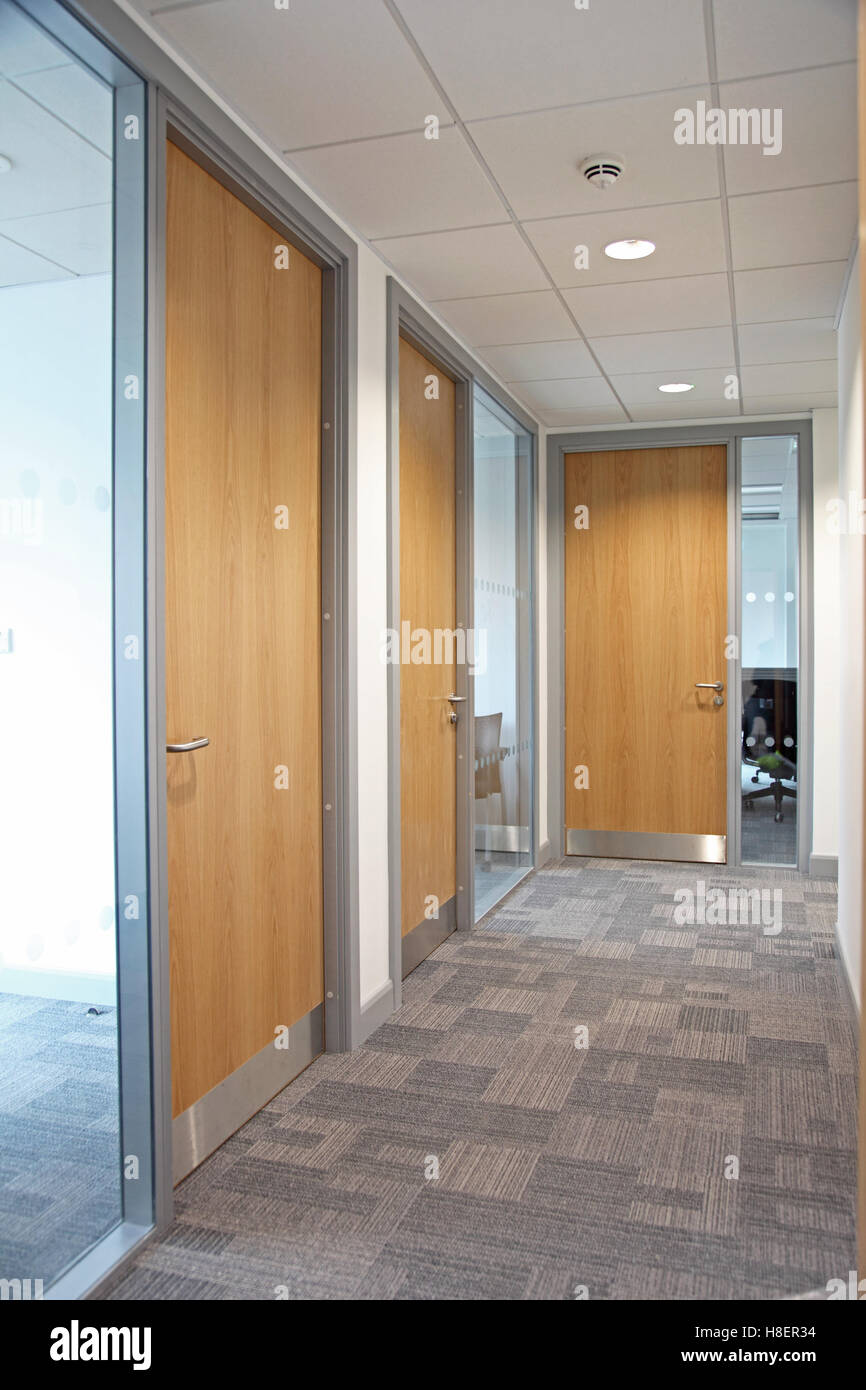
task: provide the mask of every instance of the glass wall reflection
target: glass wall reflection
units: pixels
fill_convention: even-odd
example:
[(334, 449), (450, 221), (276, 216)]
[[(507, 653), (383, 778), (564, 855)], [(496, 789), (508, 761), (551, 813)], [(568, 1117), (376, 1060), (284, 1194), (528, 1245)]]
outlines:
[(742, 860), (746, 863), (797, 865), (799, 602), (798, 578), (799, 530), (797, 436), (770, 436), (742, 440), (742, 747), (741, 770), (742, 802)]
[(532, 476), (531, 437), (485, 393), (477, 389), (475, 404), (474, 478), (474, 612), (476, 663), (474, 683), (475, 794), (475, 917), (477, 921), (523, 877), (532, 864), (531, 522), (532, 518)]
[(16, 8), (2, 2), (0, 9), (0, 213), (0, 718), (2, 905), (0, 916), (0, 1279), (32, 1281), (14, 1296), (34, 1297), (121, 1219), (115, 894), (112, 584), (113, 251), (112, 246), (114, 103), (113, 90)]

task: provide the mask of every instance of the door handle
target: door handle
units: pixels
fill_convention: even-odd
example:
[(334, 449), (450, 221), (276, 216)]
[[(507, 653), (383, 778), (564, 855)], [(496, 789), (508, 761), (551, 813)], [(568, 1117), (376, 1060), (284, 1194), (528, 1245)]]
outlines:
[(175, 753), (192, 751), (209, 745), (209, 738), (205, 737), (200, 737), (186, 743), (168, 743), (165, 751)]
[(724, 683), (720, 681), (709, 683), (705, 683), (695, 682), (695, 688), (700, 688), (713, 689), (720, 693), (724, 690)]
[(444, 697), (452, 703), (465, 702), (467, 698), (456, 693), (452, 693)]

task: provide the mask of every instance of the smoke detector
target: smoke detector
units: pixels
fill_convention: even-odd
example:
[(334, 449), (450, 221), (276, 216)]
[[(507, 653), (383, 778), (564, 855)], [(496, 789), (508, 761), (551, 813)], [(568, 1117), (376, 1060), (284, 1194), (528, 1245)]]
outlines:
[(579, 170), (583, 176), (593, 187), (603, 190), (608, 188), (615, 184), (623, 172), (624, 165), (622, 160), (616, 156), (606, 155), (593, 155), (583, 160), (579, 166)]

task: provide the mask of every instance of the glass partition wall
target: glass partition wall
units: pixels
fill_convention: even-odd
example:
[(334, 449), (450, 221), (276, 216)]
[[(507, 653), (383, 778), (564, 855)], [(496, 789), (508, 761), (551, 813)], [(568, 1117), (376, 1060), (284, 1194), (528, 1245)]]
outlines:
[(476, 386), (474, 409), (473, 511), (475, 664), (474, 677), (474, 884), (476, 921), (492, 908), (532, 867), (533, 850), (532, 567), (533, 474), (532, 437), (495, 401)]
[(799, 567), (799, 479), (797, 435), (744, 438), (741, 445), (742, 738), (741, 774), (742, 826), (741, 857), (743, 863), (797, 866), (798, 852)]
[(123, 1248), (117, 1228), (142, 1232), (152, 1221), (147, 868), (145, 817), (144, 467), (144, 300), (145, 100), (143, 83), (62, 8), (42, 5), (46, 28), (9, 0), (0, 0), (0, 682), (0, 861), (0, 1287), (3, 1297), (39, 1298), (113, 1231), (111, 1264)]

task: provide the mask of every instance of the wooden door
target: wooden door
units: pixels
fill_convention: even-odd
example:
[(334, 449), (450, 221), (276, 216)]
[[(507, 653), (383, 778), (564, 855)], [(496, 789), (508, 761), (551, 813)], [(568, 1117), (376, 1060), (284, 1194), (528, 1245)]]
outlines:
[[(565, 456), (566, 840), (568, 852), (723, 861), (726, 829), (726, 709), (728, 697), (725, 646), (727, 599), (727, 527), (726, 450), (720, 446), (571, 453)], [(697, 683), (721, 682), (725, 690), (699, 689)]]
[[(279, 234), (177, 147), (167, 145), (166, 369), (166, 694), (169, 743), (208, 737), (208, 747), (168, 755), (168, 855), (174, 1115), (190, 1115), (217, 1086), (229, 1131), (261, 1107), (308, 1059), (302, 1051), (275, 1048), (275, 1037), (310, 1017), (323, 1001), (320, 571), (321, 270), (292, 247), (286, 267)], [(209, 1122), (194, 1143), (193, 1162), (224, 1138)]]
[(401, 870), (403, 973), (408, 973), (456, 927), (456, 728), (450, 717), (461, 709), (446, 698), (456, 691), (456, 647), (447, 635), (456, 631), (456, 396), (454, 383), (433, 363), (402, 339), (399, 354), (399, 419), (400, 602)]

